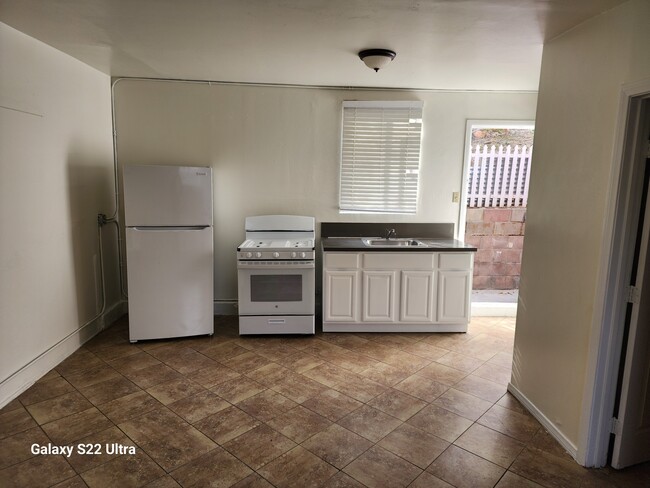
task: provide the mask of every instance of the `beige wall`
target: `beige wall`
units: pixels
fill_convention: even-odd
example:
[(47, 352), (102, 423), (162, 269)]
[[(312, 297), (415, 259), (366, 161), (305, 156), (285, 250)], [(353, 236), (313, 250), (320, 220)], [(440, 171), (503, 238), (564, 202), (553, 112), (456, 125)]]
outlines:
[[(213, 166), (215, 182), (215, 298), (220, 301), (237, 299), (235, 249), (244, 237), (244, 218), (249, 215), (268, 214), (300, 214), (314, 216), (318, 222), (362, 220), (367, 221), (458, 222), (459, 205), (451, 202), (452, 192), (461, 190), (466, 119), (534, 119), (537, 94), (391, 92), (214, 85), (124, 80), (117, 82), (115, 90), (119, 164), (175, 164)], [(354, 99), (424, 100), (424, 123), (419, 210), (416, 216), (377, 216), (339, 215), (338, 200), (341, 102)]]
[[(78, 328), (96, 314), (101, 305), (98, 271), (97, 212), (112, 212), (112, 170), (110, 81), (107, 76), (56, 50), (5, 25), (0, 25), (0, 386), (5, 379)], [(109, 308), (120, 299), (115, 276), (116, 267), (113, 229), (105, 239), (108, 255)]]
[(557, 428), (574, 446), (578, 443), (588, 350), (594, 312), (596, 285), (601, 259), (603, 232), (619, 98), (622, 84), (650, 77), (650, 28), (650, 1), (633, 0), (579, 26), (545, 45), (543, 57), (536, 124), (534, 164), (531, 175), (514, 354), (513, 383)]
[[(214, 172), (215, 188), (215, 299), (220, 300), (235, 300), (237, 296), (235, 250), (244, 237), (243, 223), (246, 216), (262, 214), (301, 214), (314, 216), (317, 221), (371, 221), (458, 222), (459, 203), (452, 203), (452, 192), (461, 190), (461, 183), (466, 119), (534, 119), (536, 94), (396, 92), (237, 86), (122, 80), (115, 88), (119, 164), (170, 164), (211, 166)], [(419, 210), (416, 216), (380, 216), (339, 215), (338, 207), (341, 101), (355, 99), (424, 100), (424, 123)]]

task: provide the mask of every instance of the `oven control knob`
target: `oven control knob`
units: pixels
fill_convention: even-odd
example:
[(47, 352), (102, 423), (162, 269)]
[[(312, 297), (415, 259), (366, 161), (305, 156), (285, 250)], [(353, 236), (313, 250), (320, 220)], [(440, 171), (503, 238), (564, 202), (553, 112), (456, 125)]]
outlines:
[(296, 252), (292, 252), (291, 256), (293, 257), (291, 258), (295, 258), (297, 257), (297, 253)]
[(304, 252), (302, 252), (301, 255), (302, 258), (305, 258), (306, 257), (306, 253)]
[(251, 258), (253, 256), (252, 252), (249, 252), (245, 255), (249, 258)]
[(273, 255), (274, 258), (278, 258), (280, 257), (280, 253), (278, 252), (274, 252)]
[(256, 256), (257, 258), (261, 258), (262, 257), (262, 253), (260, 252), (256, 252)]

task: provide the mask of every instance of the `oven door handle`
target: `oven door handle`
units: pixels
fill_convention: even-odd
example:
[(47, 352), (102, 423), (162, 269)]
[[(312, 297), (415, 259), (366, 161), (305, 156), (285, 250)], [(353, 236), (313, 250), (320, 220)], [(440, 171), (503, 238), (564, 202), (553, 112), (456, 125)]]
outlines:
[(303, 269), (311, 269), (315, 268), (315, 262), (302, 262), (290, 264), (274, 264), (278, 262), (270, 261), (238, 261), (238, 265), (237, 268), (241, 270), (280, 270)]

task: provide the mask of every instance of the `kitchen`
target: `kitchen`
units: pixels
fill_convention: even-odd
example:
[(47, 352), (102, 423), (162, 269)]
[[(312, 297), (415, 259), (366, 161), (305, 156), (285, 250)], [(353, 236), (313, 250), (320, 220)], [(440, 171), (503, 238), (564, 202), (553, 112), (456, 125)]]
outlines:
[[(111, 109), (110, 79), (106, 75), (22, 33), (2, 25), (3, 62), (14, 68), (3, 92), (3, 106), (19, 110), (3, 110), (3, 165), (2, 208), (22, 209), (14, 215), (3, 214), (3, 227), (14, 229), (3, 242), (3, 284), (2, 394), (7, 400), (45, 374), (97, 332), (120, 317), (125, 311), (120, 293), (117, 239), (113, 225), (102, 231), (106, 262), (106, 314), (78, 330), (102, 309), (96, 221), (99, 212), (110, 216), (114, 210), (112, 116), (115, 122), (119, 182), (123, 165), (148, 164), (211, 166), (214, 176), (215, 312), (219, 315), (237, 315), (237, 278), (236, 247), (244, 241), (244, 218), (256, 215), (302, 215), (314, 217), (317, 222), (368, 221), (365, 217), (338, 213), (338, 188), (341, 102), (352, 100), (423, 100), (424, 127), (419, 208), (416, 217), (387, 216), (375, 219), (384, 223), (423, 222), (458, 222), (458, 203), (452, 202), (452, 194), (460, 190), (465, 122), (467, 118), (534, 119), (538, 100), (536, 83), (511, 84), (503, 92), (492, 86), (476, 92), (459, 85), (439, 91), (425, 90), (396, 91), (337, 88), (328, 68), (303, 70), (305, 76), (322, 71), (323, 83), (307, 79), (303, 82), (324, 88), (311, 87), (175, 82), (121, 79), (114, 86), (115, 113)], [(565, 423), (559, 429), (577, 446), (583, 374), (580, 368), (568, 368), (575, 373), (566, 375), (549, 364), (549, 376), (563, 385), (563, 391), (577, 391), (563, 402), (537, 397), (535, 403)], [(553, 321), (538, 312), (521, 316), (524, 326), (540, 322), (585, 324), (584, 320), (550, 290)], [(377, 74), (366, 68), (352, 52), (342, 74), (362, 69), (360, 86), (372, 86), (381, 75), (395, 76), (408, 48), (388, 45), (398, 51), (398, 58)], [(555, 257), (577, 263), (580, 270), (587, 270), (583, 288), (593, 288), (590, 271), (598, 266), (592, 250), (579, 256)], [(584, 242), (597, 241), (601, 213), (584, 211)], [(644, 2), (630, 2), (600, 20), (608, 22), (619, 13), (643, 19)], [(563, 117), (555, 104), (540, 105), (547, 133)], [(589, 327), (582, 324), (573, 337), (559, 336), (569, 346), (589, 337)], [(203, 360), (188, 352), (178, 357), (171, 355), (165, 361), (179, 365)], [(549, 43), (549, 63), (560, 60), (562, 40)], [(551, 98), (556, 81), (544, 77), (540, 97)], [(616, 79), (615, 85), (649, 75), (637, 67), (632, 75)], [(552, 187), (540, 168), (538, 196)], [(594, 93), (614, 97), (610, 85), (593, 87)], [(572, 35), (587, 35), (600, 24), (590, 23)], [(599, 174), (609, 174), (602, 156), (589, 158), (600, 161)], [(541, 135), (542, 148), (556, 145), (548, 135)], [(526, 304), (529, 310), (540, 310), (531, 294)], [(246, 354), (232, 344), (219, 350)], [(611, 127), (598, 126), (600, 137), (611, 132)], [(145, 77), (168, 77), (161, 73), (145, 72)], [(210, 73), (197, 79), (225, 79)], [(531, 269), (539, 271), (545, 266), (530, 261)], [(530, 78), (536, 80), (538, 68), (532, 68)], [(228, 321), (223, 330), (236, 332)], [(542, 248), (533, 243), (530, 254)], [(317, 277), (317, 296), (323, 294)], [(23, 162), (5, 166), (4, 160)], [(643, 39), (640, 29), (629, 29)], [(560, 146), (570, 154), (568, 142)]]
[[(211, 165), (214, 174), (215, 268), (215, 311), (219, 314), (237, 314), (237, 271), (232, 252), (244, 239), (244, 220), (253, 215), (302, 215), (314, 217), (317, 222), (370, 221), (364, 214), (341, 214), (339, 210), (340, 126), (342, 102), (346, 100), (422, 100), (424, 104), (418, 211), (416, 215), (373, 215), (372, 220), (379, 222), (457, 222), (460, 204), (452, 202), (452, 193), (460, 191), (464, 145), (464, 129), (466, 118), (533, 119), (537, 96), (533, 93), (476, 93), (462, 92), (442, 93), (419, 91), (407, 97), (404, 92), (392, 92), (334, 89), (239, 86), (122, 79), (116, 81), (114, 87), (118, 161), (122, 164), (160, 164)], [(320, 296), (320, 273), (315, 278)], [(316, 239), (320, 238), (320, 227), (316, 225)]]

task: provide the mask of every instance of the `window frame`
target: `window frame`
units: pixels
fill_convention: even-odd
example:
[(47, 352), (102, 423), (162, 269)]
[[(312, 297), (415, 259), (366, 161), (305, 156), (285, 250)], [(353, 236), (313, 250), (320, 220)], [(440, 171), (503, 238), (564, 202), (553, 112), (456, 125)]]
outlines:
[[(340, 149), (339, 158), (339, 195), (338, 202), (339, 214), (365, 214), (388, 215), (416, 215), (419, 207), (420, 191), (421, 182), (420, 177), (422, 154), (422, 147), (424, 127), (423, 115), (424, 111), (424, 102), (411, 100), (407, 101), (396, 101), (375, 100), (371, 101), (343, 101), (341, 113)], [(346, 110), (355, 108), (372, 109), (400, 109), (419, 110), (419, 121), (420, 119), (418, 154), (416, 174), (415, 197), (415, 202), (412, 209), (406, 208), (402, 205), (397, 210), (378, 209), (344, 208), (342, 204), (343, 188), (345, 182), (344, 173), (344, 138), (346, 134), (345, 128)]]

